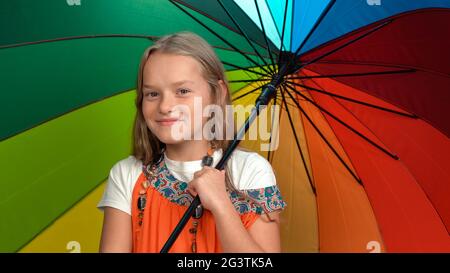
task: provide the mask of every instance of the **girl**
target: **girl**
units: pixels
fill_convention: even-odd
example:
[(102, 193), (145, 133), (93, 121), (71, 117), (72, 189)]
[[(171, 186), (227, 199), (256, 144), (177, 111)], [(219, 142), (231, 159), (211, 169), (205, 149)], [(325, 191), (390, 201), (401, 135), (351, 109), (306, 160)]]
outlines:
[[(159, 252), (195, 195), (199, 195), (203, 208), (191, 218), (169, 252), (280, 252), (279, 212), (286, 206), (277, 187), (274, 174), (270, 165), (265, 159), (256, 153), (244, 151), (240, 149), (235, 150), (227, 163), (226, 171), (220, 171), (204, 165), (209, 159), (215, 167), (228, 143), (225, 139), (195, 139), (194, 135), (202, 131), (203, 126), (211, 119), (218, 118), (212, 115), (208, 118), (203, 118), (201, 124), (196, 124), (192, 118), (179, 109), (180, 104), (190, 113), (194, 113), (195, 99), (201, 99), (202, 107), (212, 104), (220, 105), (223, 110), (231, 103), (223, 66), (209, 44), (195, 34), (184, 32), (163, 37), (145, 51), (139, 69), (136, 105), (137, 111), (134, 127), (134, 148), (133, 155), (116, 163), (111, 169), (106, 189), (98, 207), (104, 210), (104, 221), (100, 247), (100, 252)], [(189, 139), (174, 136), (174, 127), (189, 128)], [(227, 124), (226, 119), (223, 125), (225, 131)]]

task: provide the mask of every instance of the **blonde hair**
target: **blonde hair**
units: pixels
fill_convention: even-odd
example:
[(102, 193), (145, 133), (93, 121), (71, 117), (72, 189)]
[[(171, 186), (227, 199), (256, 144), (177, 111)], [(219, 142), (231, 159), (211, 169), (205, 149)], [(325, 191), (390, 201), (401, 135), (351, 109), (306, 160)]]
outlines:
[[(221, 88), (218, 81), (222, 80), (228, 90), (228, 83), (223, 65), (215, 53), (212, 47), (201, 37), (191, 32), (181, 32), (162, 37), (144, 51), (139, 67), (137, 83), (137, 95), (135, 103), (137, 110), (134, 124), (133, 143), (133, 154), (136, 159), (140, 160), (145, 164), (153, 164), (161, 158), (164, 150), (165, 146), (149, 129), (144, 118), (142, 110), (143, 92), (142, 93), (143, 81), (143, 73), (144, 67), (150, 55), (155, 52), (188, 56), (196, 60), (200, 65), (203, 76), (208, 83), (211, 91), (212, 103), (221, 106), (222, 113), (226, 113), (226, 106), (231, 104), (230, 92), (226, 92), (225, 99), (222, 101)], [(212, 140), (212, 145), (223, 150), (227, 148), (229, 141), (225, 139)], [(229, 171), (227, 167), (226, 181), (229, 189), (236, 190), (229, 178)], [(224, 121), (218, 124), (223, 124), (222, 132), (226, 132), (227, 127), (231, 125), (228, 119), (224, 117)]]
[[(152, 45), (145, 50), (141, 59), (139, 67), (137, 83), (137, 95), (135, 103), (137, 110), (134, 124), (133, 141), (133, 154), (136, 159), (140, 160), (146, 165), (156, 163), (162, 156), (165, 146), (149, 129), (143, 115), (142, 108), (143, 94), (142, 90), (143, 84), (143, 73), (144, 67), (150, 55), (155, 52), (187, 56), (191, 57), (197, 61), (200, 65), (203, 76), (210, 86), (211, 96), (214, 104), (219, 105), (222, 109), (222, 113), (226, 113), (226, 106), (231, 104), (230, 92), (226, 92), (225, 100), (221, 101), (221, 88), (218, 81), (222, 80), (228, 90), (228, 83), (223, 65), (215, 53), (212, 47), (201, 37), (191, 32), (180, 32), (171, 35), (163, 36)], [(227, 165), (225, 178), (227, 188), (232, 191), (235, 191), (237, 194), (250, 199), (262, 208), (267, 215), (267, 212), (256, 200), (236, 188), (230, 180), (230, 171)], [(225, 151), (230, 141), (225, 139), (213, 140), (213, 145)], [(235, 131), (237, 129), (230, 125), (230, 122), (225, 114), (224, 116), (222, 133), (231, 128)], [(270, 216), (268, 215), (270, 221)]]

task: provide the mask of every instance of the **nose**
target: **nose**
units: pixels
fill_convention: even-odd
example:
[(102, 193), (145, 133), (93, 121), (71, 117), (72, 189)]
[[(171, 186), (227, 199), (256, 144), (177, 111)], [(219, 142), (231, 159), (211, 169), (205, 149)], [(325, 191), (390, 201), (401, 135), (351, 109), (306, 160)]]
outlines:
[(159, 112), (162, 114), (167, 114), (173, 111), (174, 103), (174, 98), (172, 98), (169, 94), (165, 94), (163, 95), (162, 96), (159, 105)]

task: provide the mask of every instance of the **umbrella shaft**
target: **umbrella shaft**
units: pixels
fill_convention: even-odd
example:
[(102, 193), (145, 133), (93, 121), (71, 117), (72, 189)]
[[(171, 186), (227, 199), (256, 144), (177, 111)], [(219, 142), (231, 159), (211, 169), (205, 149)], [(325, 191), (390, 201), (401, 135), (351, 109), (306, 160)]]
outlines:
[[(246, 119), (245, 123), (236, 134), (233, 140), (229, 145), (224, 153), (222, 157), (215, 167), (216, 169), (220, 170), (224, 169), (225, 165), (227, 161), (246, 133), (250, 127), (250, 126), (259, 114), (261, 109), (266, 106), (273, 97), (276, 91), (275, 84), (279, 84), (279, 78), (274, 78), (271, 83), (264, 87), (260, 95), (256, 101), (255, 106), (252, 110), (250, 116)], [(193, 214), (197, 206), (201, 203), (198, 194), (192, 202), (171, 234), (163, 247), (159, 253), (167, 253), (170, 249), (187, 223), (189, 219)]]

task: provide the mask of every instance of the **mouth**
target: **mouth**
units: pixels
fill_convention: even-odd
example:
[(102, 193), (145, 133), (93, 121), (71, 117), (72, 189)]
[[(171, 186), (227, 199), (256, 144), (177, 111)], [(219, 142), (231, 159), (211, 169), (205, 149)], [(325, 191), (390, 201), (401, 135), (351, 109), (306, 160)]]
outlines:
[(156, 123), (161, 126), (171, 126), (177, 122), (180, 121), (179, 119), (175, 118), (171, 118), (167, 119), (164, 119), (156, 120)]

